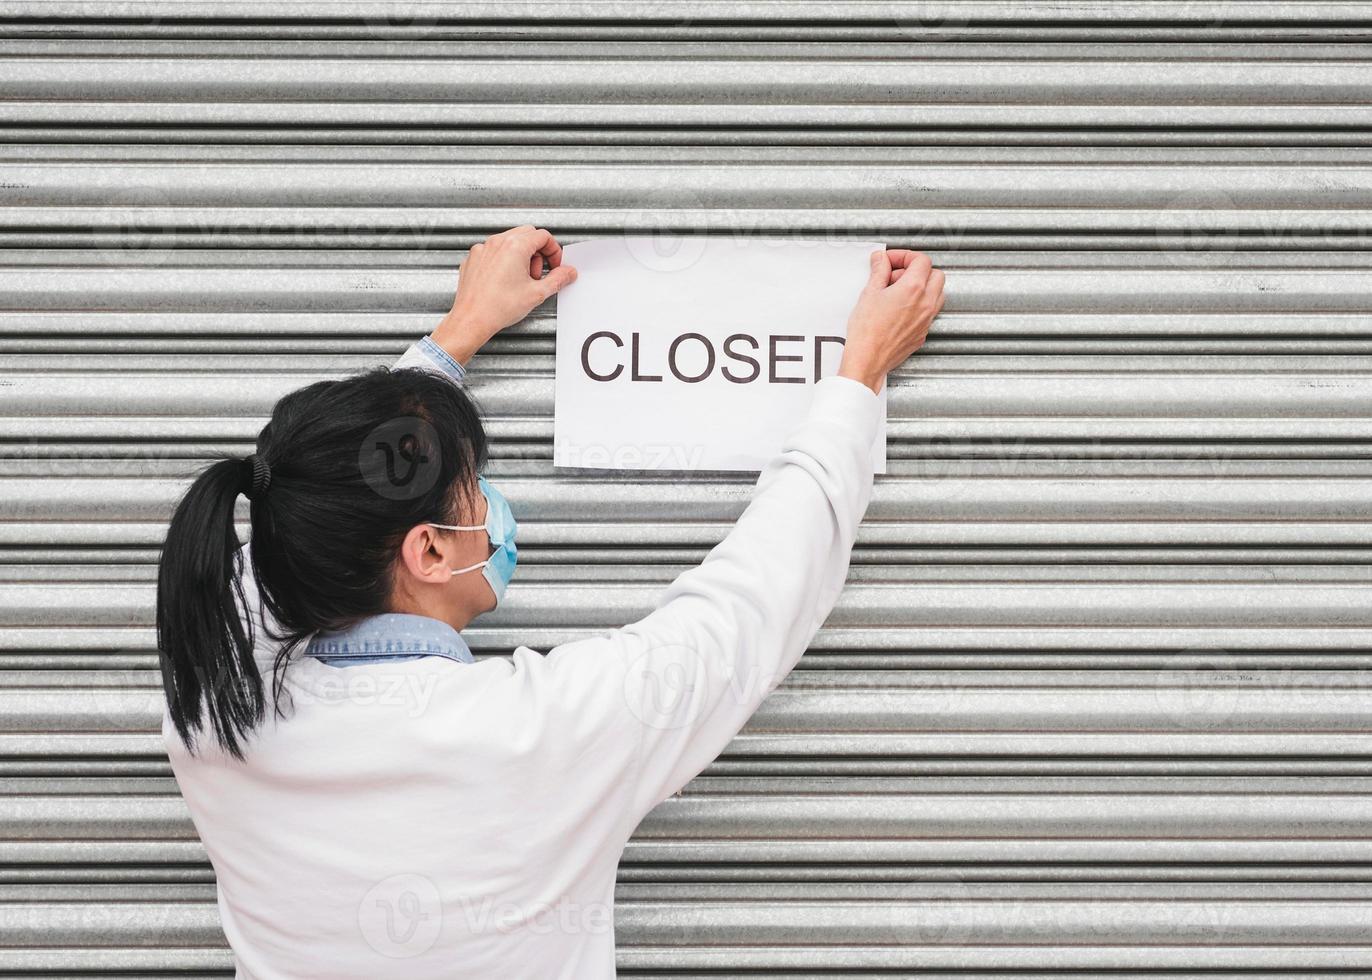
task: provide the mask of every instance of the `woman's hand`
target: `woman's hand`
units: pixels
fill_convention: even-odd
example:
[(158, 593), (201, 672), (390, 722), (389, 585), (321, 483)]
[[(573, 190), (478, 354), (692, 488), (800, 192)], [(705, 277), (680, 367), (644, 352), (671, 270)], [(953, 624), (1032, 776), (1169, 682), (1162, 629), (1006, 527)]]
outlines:
[[(460, 266), (459, 285), (452, 308), (432, 335), (433, 339), (460, 363), (465, 364), (475, 352), (500, 330), (522, 319), (535, 307), (576, 279), (576, 269), (562, 264), (562, 248), (548, 230), (525, 225), (494, 235), (470, 249), (467, 260)], [(545, 259), (549, 270), (544, 274)]]
[(860, 381), (879, 394), (888, 373), (921, 347), (926, 340), (930, 324), (941, 309), (944, 301), (944, 273), (932, 267), (930, 259), (922, 253), (906, 250), (875, 251), (871, 258), (871, 274), (848, 321), (848, 331), (839, 374)]

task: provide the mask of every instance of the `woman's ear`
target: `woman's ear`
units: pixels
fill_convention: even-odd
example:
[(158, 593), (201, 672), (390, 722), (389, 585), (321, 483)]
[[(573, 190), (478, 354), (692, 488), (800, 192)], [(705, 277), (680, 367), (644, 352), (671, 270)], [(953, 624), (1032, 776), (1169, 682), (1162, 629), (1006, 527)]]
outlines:
[(415, 580), (428, 583), (443, 584), (451, 578), (453, 544), (437, 529), (425, 524), (418, 524), (408, 532), (401, 544), (401, 562), (410, 577)]

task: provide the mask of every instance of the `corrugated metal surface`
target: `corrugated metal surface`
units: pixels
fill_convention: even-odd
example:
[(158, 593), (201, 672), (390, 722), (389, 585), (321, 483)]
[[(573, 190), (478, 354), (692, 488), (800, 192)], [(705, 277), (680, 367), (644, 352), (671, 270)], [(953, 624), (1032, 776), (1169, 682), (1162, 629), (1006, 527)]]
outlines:
[[(618, 939), (625, 976), (895, 977), (1340, 977), (1372, 975), (1372, 124), (1372, 3), (985, 2), (835, 3), (9, 2), (0, 17), (0, 977), (205, 977), (229, 972), (207, 863), (160, 751), (152, 614), (156, 551), (171, 506), (205, 448), (245, 449), (277, 396), (304, 382), (389, 360), (442, 313), (464, 248), (495, 229), (533, 219), (568, 240), (628, 232), (870, 236), (927, 249), (949, 272), (949, 305), (925, 353), (891, 381), (890, 459), (857, 548), (851, 586), (800, 668), (716, 764), (645, 822), (622, 864)], [(543, 309), (476, 359), (474, 387), (492, 416), (496, 472), (522, 517), (527, 564), (501, 613), (469, 631), (480, 653), (551, 644), (636, 617), (675, 571), (702, 556), (744, 506), (748, 482), (582, 476), (550, 469), (552, 321)]]

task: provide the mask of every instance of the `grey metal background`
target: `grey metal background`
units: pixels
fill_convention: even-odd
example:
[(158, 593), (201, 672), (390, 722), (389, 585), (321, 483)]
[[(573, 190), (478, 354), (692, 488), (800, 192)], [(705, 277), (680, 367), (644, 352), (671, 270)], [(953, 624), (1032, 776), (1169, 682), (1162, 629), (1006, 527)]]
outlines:
[[(246, 449), (276, 397), (303, 382), (390, 360), (444, 311), (464, 248), (495, 229), (535, 220), (568, 240), (629, 232), (875, 236), (928, 250), (948, 272), (949, 304), (924, 354), (891, 380), (890, 459), (856, 549), (851, 586), (799, 669), (715, 766), (645, 822), (623, 861), (618, 914), (620, 965), (626, 977), (1155, 976), (1372, 976), (1372, 458), (1372, 304), (1367, 239), (1372, 213), (1372, 3), (1069, 2), (259, 3), (223, 2), (8, 2), (0, 16), (0, 977), (226, 975), (209, 869), (159, 749), (152, 608), (157, 550), (169, 510), (205, 448)], [(496, 474), (523, 520), (522, 576), (499, 614), (468, 632), (480, 654), (547, 645), (635, 618), (676, 570), (700, 558), (744, 505), (748, 482), (567, 474), (550, 468), (552, 321), (542, 309), (475, 360), (474, 389), (491, 414)]]

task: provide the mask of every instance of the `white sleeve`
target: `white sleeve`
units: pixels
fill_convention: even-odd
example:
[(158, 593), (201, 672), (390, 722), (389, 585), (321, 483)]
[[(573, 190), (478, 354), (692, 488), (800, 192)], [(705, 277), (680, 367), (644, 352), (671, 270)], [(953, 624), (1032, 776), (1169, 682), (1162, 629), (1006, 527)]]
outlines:
[(579, 720), (575, 727), (606, 750), (601, 762), (623, 766), (631, 799), (632, 823), (675, 792), (716, 758), (796, 663), (832, 609), (844, 584), (856, 531), (870, 499), (873, 479), (872, 449), (880, 417), (880, 400), (867, 386), (839, 375), (818, 381), (809, 415), (789, 434), (780, 453), (761, 472), (753, 498), (728, 536), (698, 565), (673, 581), (651, 614), (606, 636), (563, 644), (546, 657), (547, 678)]

